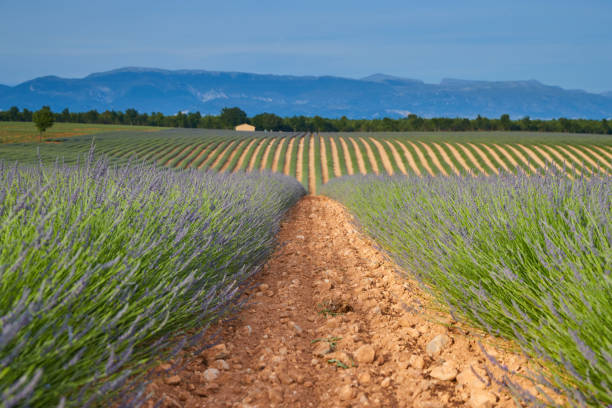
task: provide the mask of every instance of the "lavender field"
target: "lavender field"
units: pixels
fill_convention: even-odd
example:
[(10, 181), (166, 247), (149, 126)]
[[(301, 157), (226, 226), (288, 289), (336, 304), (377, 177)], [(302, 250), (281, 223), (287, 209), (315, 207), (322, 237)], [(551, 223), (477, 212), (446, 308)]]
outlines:
[(131, 164), (112, 166), (103, 159), (95, 160), (91, 154), (79, 164), (49, 168), (0, 164), (0, 406), (110, 406), (111, 401), (138, 403), (143, 376), (155, 361), (171, 358), (179, 349), (199, 341), (206, 335), (207, 324), (233, 311), (242, 285), (270, 253), (282, 215), (306, 192), (295, 179), (276, 174), (218, 174), (196, 171), (178, 171)]
[(444, 307), (460, 320), (466, 320), (494, 335), (514, 340), (539, 368), (527, 374), (541, 391), (539, 398), (512, 382), (509, 376), (497, 379), (523, 401), (536, 404), (552, 403), (543, 390), (564, 395), (572, 406), (610, 406), (612, 399), (612, 181), (607, 175), (573, 180), (549, 173), (542, 176), (509, 175), (470, 178), (456, 177), (439, 178), (358, 176), (335, 179), (323, 187), (322, 193), (345, 204), (356, 217), (358, 222), (404, 269), (416, 276)]

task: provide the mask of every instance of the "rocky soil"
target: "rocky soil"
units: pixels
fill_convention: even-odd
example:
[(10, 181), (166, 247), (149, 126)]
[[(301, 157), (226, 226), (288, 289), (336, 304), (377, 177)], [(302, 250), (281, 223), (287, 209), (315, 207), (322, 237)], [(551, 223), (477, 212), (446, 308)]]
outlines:
[[(399, 274), (396, 267), (365, 237), (356, 230), (347, 211), (338, 203), (323, 197), (307, 196), (293, 208), (282, 226), (276, 251), (255, 279), (248, 306), (230, 320), (219, 324), (219, 344), (203, 352), (178, 371), (173, 371), (171, 362), (163, 362), (156, 371), (159, 375), (149, 388), (152, 395), (149, 407), (163, 397), (162, 407), (409, 407), (425, 408), (448, 407), (515, 407), (513, 399), (490, 378), (486, 368), (489, 364), (477, 343), (482, 343), (489, 353), (512, 370), (522, 373), (528, 367), (524, 358), (493, 346), (493, 339), (473, 329), (460, 325), (449, 316), (435, 311), (431, 301), (415, 282)], [(535, 393), (535, 388), (524, 380), (521, 385)], [(492, 369), (496, 375), (501, 374), (499, 369)]]

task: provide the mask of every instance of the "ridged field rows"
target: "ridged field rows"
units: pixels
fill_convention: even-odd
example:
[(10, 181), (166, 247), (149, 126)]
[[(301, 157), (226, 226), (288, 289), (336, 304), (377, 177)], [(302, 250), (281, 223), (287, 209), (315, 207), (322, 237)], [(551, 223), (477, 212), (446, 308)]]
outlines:
[(204, 139), (186, 138), (125, 141), (120, 144), (104, 145), (102, 152), (120, 162), (131, 160), (144, 161), (172, 168), (210, 170), (225, 172), (238, 172), (271, 171), (293, 176), (312, 193), (334, 178), (356, 174), (415, 175), (422, 177), (490, 176), (519, 172), (542, 175), (550, 171), (561, 173), (570, 179), (585, 178), (612, 174), (612, 148), (608, 145), (568, 142), (504, 141), (491, 136), (491, 140), (461, 138), (454, 135), (437, 138), (419, 138), (400, 134), (352, 133), (257, 133), (250, 134), (230, 133), (210, 136)]

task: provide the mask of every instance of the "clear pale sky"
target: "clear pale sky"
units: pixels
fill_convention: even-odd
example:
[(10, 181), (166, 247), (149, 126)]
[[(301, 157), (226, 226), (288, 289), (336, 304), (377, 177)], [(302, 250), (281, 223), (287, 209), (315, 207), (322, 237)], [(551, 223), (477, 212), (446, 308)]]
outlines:
[(437, 83), (443, 78), (495, 80), (536, 79), (549, 84), (598, 92), (612, 90), (612, 0), (524, 0), (502, 1), (494, 0), (386, 1), (336, 0), (282, 1), (278, 0), (204, 1), (109, 0), (102, 2), (66, 0), (52, 1), (0, 1), (0, 83), (11, 85), (42, 75), (75, 77), (126, 66), (141, 66), (174, 69), (197, 69), (304, 75), (336, 75), (356, 78), (379, 72)]

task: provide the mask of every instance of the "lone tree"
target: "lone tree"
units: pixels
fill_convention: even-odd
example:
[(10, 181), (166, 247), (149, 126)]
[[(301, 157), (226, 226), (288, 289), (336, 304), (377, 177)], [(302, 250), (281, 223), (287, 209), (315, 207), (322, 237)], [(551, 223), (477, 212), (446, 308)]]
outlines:
[(232, 128), (240, 124), (247, 122), (247, 117), (246, 113), (239, 108), (235, 107), (231, 108), (226, 107), (221, 110), (220, 117), (221, 122), (225, 125), (226, 128)]
[(42, 134), (49, 128), (53, 125), (54, 121), (54, 116), (51, 111), (49, 106), (44, 106), (39, 110), (33, 113), (32, 119), (38, 129), (40, 133), (40, 142), (42, 142)]

